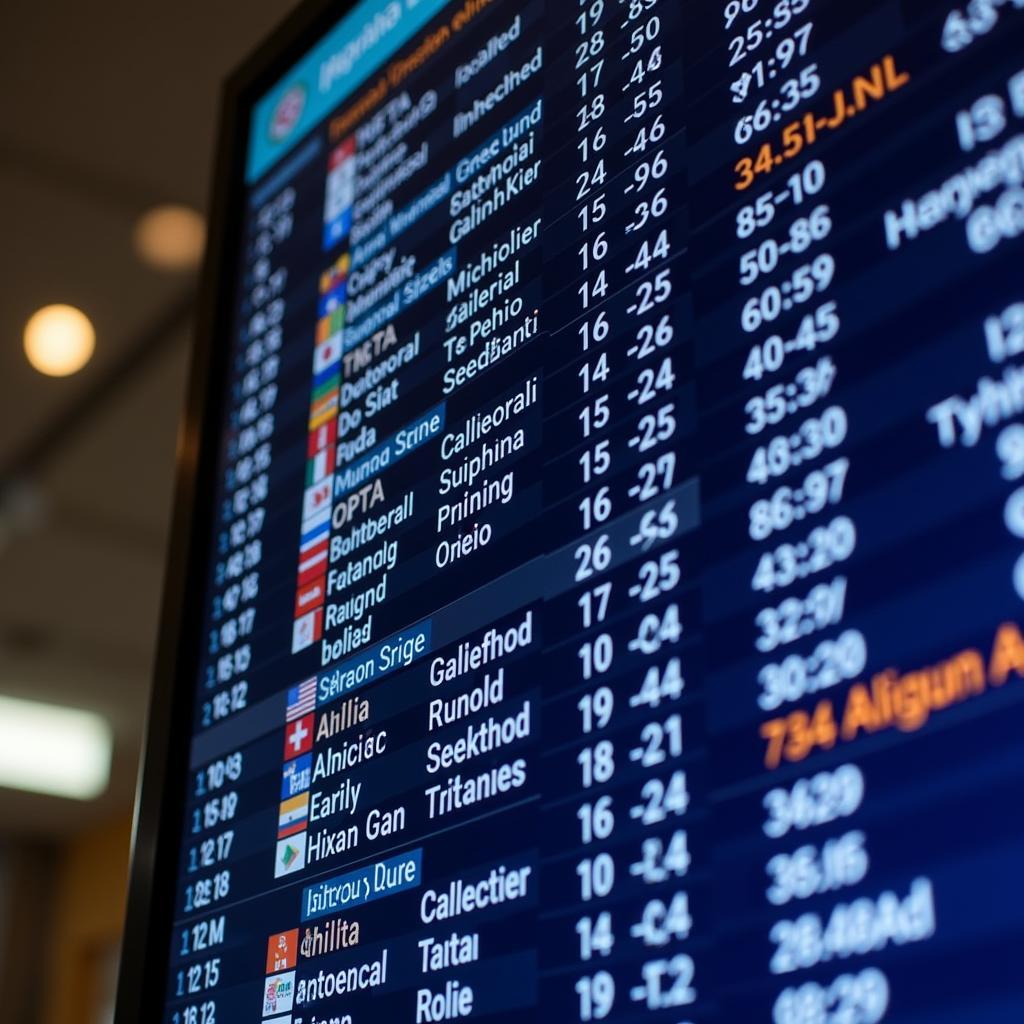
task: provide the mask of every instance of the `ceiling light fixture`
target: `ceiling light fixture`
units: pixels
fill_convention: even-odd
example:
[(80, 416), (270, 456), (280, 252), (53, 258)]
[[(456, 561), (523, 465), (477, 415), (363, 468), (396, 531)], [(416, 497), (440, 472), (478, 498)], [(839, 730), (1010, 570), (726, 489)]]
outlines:
[(89, 318), (80, 310), (72, 306), (63, 304), (53, 304), (41, 308), (28, 321), (24, 330), (24, 349), (30, 364), (37, 370), (46, 375), (60, 377), (76, 373), (89, 361), (95, 349), (95, 331)]
[(205, 221), (199, 213), (190, 207), (179, 204), (162, 204), (147, 211), (138, 218), (134, 228), (134, 244), (139, 257), (149, 265), (163, 271), (182, 271), (196, 268), (201, 261), (206, 239)]
[(82, 800), (94, 799), (105, 791), (109, 781), (112, 752), (112, 734), (109, 724), (100, 716), (92, 712), (9, 697), (0, 697), (0, 786), (9, 788)]

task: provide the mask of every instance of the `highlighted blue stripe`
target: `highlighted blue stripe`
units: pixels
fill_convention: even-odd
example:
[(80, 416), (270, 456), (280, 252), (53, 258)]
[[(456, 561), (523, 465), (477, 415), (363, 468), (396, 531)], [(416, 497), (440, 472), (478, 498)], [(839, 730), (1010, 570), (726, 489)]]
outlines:
[(304, 922), (362, 905), (418, 887), (422, 884), (422, 847), (303, 888), (301, 919)]
[(334, 480), (334, 499), (339, 499), (377, 474), (390, 467), (441, 433), (444, 429), (446, 414), (446, 403), (442, 402), (408, 424), (390, 438), (374, 448), (364, 456), (343, 470), (336, 472)]
[(321, 707), (389, 674), (406, 667), (431, 651), (432, 621), (427, 619), (385, 639), (357, 655), (351, 657), (318, 676), (317, 693), (317, 706)]
[[(367, 311), (359, 315), (358, 323), (345, 325), (343, 349), (346, 353), (388, 323), (451, 276), (457, 266), (457, 249), (453, 246), (385, 299)], [(353, 319), (353, 307), (351, 302), (347, 308), (349, 320)]]
[(453, 180), (452, 173), (448, 171), (402, 209), (388, 217), (384, 226), (352, 248), (352, 266), (358, 267), (381, 251), (396, 238), (441, 203), (447, 200), (452, 190)]

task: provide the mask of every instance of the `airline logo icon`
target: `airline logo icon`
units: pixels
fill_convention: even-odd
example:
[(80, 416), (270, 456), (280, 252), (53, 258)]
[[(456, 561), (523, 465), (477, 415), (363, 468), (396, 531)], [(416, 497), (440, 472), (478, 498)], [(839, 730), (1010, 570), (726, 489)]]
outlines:
[[(293, 632), (291, 653), (296, 654), (320, 641), (322, 636), (323, 608), (319, 607), (293, 621)], [(299, 583), (303, 582), (301, 574)]]
[[(309, 521), (316, 520), (326, 512), (329, 516), (333, 486), (333, 480), (329, 478), (307, 489), (304, 494), (303, 505), (303, 518), (304, 524)], [(327, 517), (322, 521), (327, 522)]]
[(312, 582), (320, 576), (325, 575), (328, 561), (328, 540), (326, 535), (323, 540), (308, 551), (300, 553), (300, 559), (298, 567), (298, 583), (301, 587)]
[(343, 240), (348, 234), (352, 220), (352, 205), (354, 201), (356, 180), (355, 137), (351, 135), (331, 152), (328, 163), (324, 211), (324, 231), (323, 248), (329, 249)]
[(288, 690), (287, 698), (286, 721), (290, 722), (308, 714), (315, 709), (317, 677), (315, 676)]
[(284, 766), (282, 777), (281, 800), (286, 800), (309, 789), (311, 782), (312, 754), (308, 753), (300, 757), (289, 761)]
[(320, 426), (309, 434), (307, 450), (307, 457), (312, 458), (320, 451), (334, 446), (337, 435), (337, 421), (334, 419)]
[(306, 485), (313, 485), (325, 479), (334, 470), (334, 451), (331, 447), (318, 452), (307, 462)]
[[(278, 841), (276, 848), (275, 878), (283, 877), (301, 871), (305, 866), (307, 832), (303, 831), (291, 837)], [(291, 1004), (279, 1008), (283, 1010), (291, 1010)]]
[(344, 252), (325, 270), (321, 273), (319, 281), (319, 292), (322, 297), (334, 291), (347, 281), (351, 262), (351, 258), (349, 252)]
[(278, 839), (283, 839), (293, 835), (305, 829), (308, 824), (310, 798), (308, 792), (283, 801), (279, 806)]
[(350, 206), (343, 209), (334, 220), (325, 225), (323, 249), (328, 250), (347, 237), (351, 228), (352, 218), (352, 208)]
[(300, 119), (305, 106), (306, 96), (305, 85), (297, 84), (287, 90), (278, 102), (271, 119), (268, 132), (271, 140), (276, 143), (284, 140), (294, 129)]
[(346, 307), (338, 306), (321, 317), (317, 322), (314, 338), (316, 344), (324, 344), (333, 337), (338, 335), (344, 330), (346, 319)]
[(263, 1016), (291, 1011), (293, 1007), (295, 992), (295, 970), (267, 978), (265, 984), (264, 995)]
[(336, 384), (333, 388), (319, 397), (315, 396), (310, 408), (310, 416), (308, 426), (311, 431), (315, 429), (332, 418), (336, 418), (339, 408), (340, 392)]
[(312, 749), (315, 716), (311, 713), (287, 725), (285, 733), (284, 754), (285, 759), (292, 759), (308, 752)]
[(326, 586), (326, 576), (320, 576), (311, 583), (304, 585), (297, 591), (294, 612), (294, 618), (303, 615), (310, 609), (321, 605), (325, 602)]
[(325, 293), (322, 293), (318, 301), (318, 317), (324, 317), (344, 306), (347, 296), (347, 283), (343, 281)]
[[(324, 628), (327, 572), (338, 431), (348, 279), (351, 266), (351, 254), (342, 251), (319, 275), (317, 317), (315, 326), (310, 403), (307, 424), (308, 433), (307, 454), (291, 650), (295, 656), (321, 641)], [(353, 134), (329, 152), (323, 215), (325, 249), (341, 243), (350, 231), (356, 187), (356, 139)]]
[(329, 522), (323, 522), (311, 527), (300, 535), (299, 555), (302, 556), (328, 543), (330, 530)]
[(314, 408), (321, 403), (331, 400), (333, 396), (337, 393), (340, 387), (340, 374), (336, 371), (323, 376), (322, 380), (314, 380), (314, 385), (312, 393), (312, 404)]
[(342, 353), (341, 334), (336, 332), (314, 348), (314, 354), (313, 367), (314, 375), (318, 376), (336, 366), (340, 361)]
[(293, 969), (296, 965), (299, 930), (297, 928), (286, 932), (272, 935), (268, 939), (266, 970), (268, 975)]
[(326, 573), (328, 561), (329, 541), (329, 525), (325, 523), (308, 533), (309, 540), (302, 543), (299, 554), (298, 573), (298, 584), (301, 588)]
[(302, 529), (304, 532), (313, 531), (316, 527), (329, 526), (331, 514), (331, 507), (329, 503), (313, 516), (302, 521)]

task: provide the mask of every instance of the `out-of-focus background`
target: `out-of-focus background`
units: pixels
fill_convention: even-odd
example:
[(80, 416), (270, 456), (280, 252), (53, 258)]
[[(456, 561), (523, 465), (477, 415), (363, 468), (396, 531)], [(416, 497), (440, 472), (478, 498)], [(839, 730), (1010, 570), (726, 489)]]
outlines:
[[(0, 761), (15, 775), (37, 752), (32, 724), (17, 724), (12, 708), (44, 704), (93, 712), (110, 726), (114, 748), (109, 786), (96, 798), (77, 799), (17, 790), (0, 782), (0, 979), (4, 1020), (20, 1024), (98, 1024), (109, 1020), (123, 909), (133, 797), (148, 696), (172, 497), (175, 438), (188, 360), (195, 278), (191, 221), (151, 222), (149, 251), (139, 236), (144, 214), (169, 203), (205, 214), (221, 81), (294, 6), (293, 0), (247, 0), (246, 4), (189, 0), (157, 5), (129, 0), (5, 0), (0, 6), (0, 225)], [(49, 377), (31, 367), (22, 344), (26, 322), (38, 309), (54, 303), (75, 305), (95, 328), (95, 354), (78, 373)], [(173, 260), (177, 241), (182, 268), (167, 269), (155, 264)], [(7, 697), (35, 703), (4, 704)]]

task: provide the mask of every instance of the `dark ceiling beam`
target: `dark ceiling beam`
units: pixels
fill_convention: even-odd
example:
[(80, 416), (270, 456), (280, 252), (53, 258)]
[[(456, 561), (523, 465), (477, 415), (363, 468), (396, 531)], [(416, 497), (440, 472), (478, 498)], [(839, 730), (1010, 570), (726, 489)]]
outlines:
[(45, 185), (67, 195), (76, 195), (89, 202), (117, 212), (127, 219), (133, 219), (144, 210), (159, 202), (179, 201), (180, 197), (165, 196), (161, 190), (127, 177), (115, 177), (106, 171), (99, 173), (82, 164), (70, 161), (65, 157), (13, 146), (0, 141), (0, 177), (20, 180), (36, 186)]

